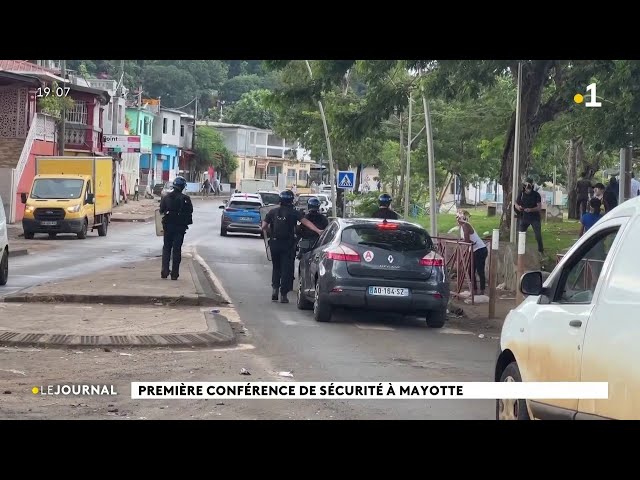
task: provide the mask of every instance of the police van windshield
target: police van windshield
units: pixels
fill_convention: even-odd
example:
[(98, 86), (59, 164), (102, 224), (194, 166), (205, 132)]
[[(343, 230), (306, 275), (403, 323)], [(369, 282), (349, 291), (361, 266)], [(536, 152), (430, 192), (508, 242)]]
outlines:
[(233, 208), (247, 210), (259, 210), (260, 206), (260, 204), (255, 202), (247, 201), (240, 201), (234, 200), (229, 203), (228, 208)]

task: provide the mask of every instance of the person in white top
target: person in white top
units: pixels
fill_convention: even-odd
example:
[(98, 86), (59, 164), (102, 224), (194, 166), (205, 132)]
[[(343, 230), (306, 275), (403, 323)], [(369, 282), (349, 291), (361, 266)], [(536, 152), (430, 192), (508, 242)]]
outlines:
[[(473, 290), (472, 295), (485, 295), (486, 280), (485, 271), (485, 266), (488, 255), (488, 250), (485, 243), (469, 223), (469, 213), (460, 209), (457, 214), (457, 221), (460, 228), (460, 232), (461, 238), (466, 242), (472, 243), (474, 264), (473, 281)], [(478, 275), (480, 282), (480, 290), (477, 289), (476, 274)]]

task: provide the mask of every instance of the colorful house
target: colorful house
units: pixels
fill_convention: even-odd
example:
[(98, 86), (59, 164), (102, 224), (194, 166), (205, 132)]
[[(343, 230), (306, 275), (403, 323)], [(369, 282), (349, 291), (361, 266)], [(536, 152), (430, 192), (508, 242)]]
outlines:
[(3, 199), (6, 217), (11, 224), (22, 220), (24, 207), (20, 200), (20, 193), (29, 191), (35, 172), (35, 155), (52, 155), (56, 150), (56, 124), (54, 118), (39, 111), (38, 97), (50, 84), (37, 78), (17, 73), (14, 71), (52, 72), (24, 61), (8, 60), (0, 60), (0, 193)]
[(173, 180), (176, 176), (179, 168), (180, 146), (180, 134), (181, 116), (185, 113), (178, 110), (158, 106), (154, 120), (153, 128), (152, 161), (149, 167), (151, 179), (150, 184), (154, 185)]
[(133, 195), (134, 191), (135, 181), (139, 180), (140, 192), (144, 192), (149, 180), (148, 174), (152, 151), (153, 125), (155, 114), (146, 106), (131, 106), (126, 109), (125, 135), (137, 137), (139, 139), (138, 152), (132, 153), (123, 153), (124, 170), (128, 181), (128, 194)]

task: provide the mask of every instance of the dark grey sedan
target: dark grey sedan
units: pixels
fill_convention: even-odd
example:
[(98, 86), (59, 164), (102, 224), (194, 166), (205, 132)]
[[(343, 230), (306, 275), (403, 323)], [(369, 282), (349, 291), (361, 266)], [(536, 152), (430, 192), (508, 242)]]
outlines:
[(393, 311), (398, 313), (424, 315), (428, 326), (434, 328), (442, 328), (446, 321), (446, 311), (450, 294), (449, 281), (442, 256), (438, 254), (427, 231), (420, 226), (406, 221), (350, 218), (337, 218), (332, 221), (311, 249), (302, 256), (297, 277), (299, 284), (297, 303), (299, 309), (313, 309), (315, 321), (329, 322), (334, 309), (340, 307), (354, 308), (375, 311)]

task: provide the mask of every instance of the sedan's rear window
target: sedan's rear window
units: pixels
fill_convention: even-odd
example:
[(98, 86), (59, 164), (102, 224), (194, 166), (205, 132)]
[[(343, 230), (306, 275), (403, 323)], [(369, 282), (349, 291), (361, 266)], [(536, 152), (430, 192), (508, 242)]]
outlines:
[(346, 228), (342, 234), (342, 241), (348, 244), (354, 245), (373, 246), (399, 252), (406, 251), (427, 250), (433, 248), (432, 240), (426, 231), (407, 229), (388, 230), (378, 229), (374, 227), (360, 227), (356, 226)]
[(229, 208), (233, 208), (251, 210), (257, 210), (259, 209), (261, 205), (259, 203), (246, 201), (231, 201), (228, 206)]

